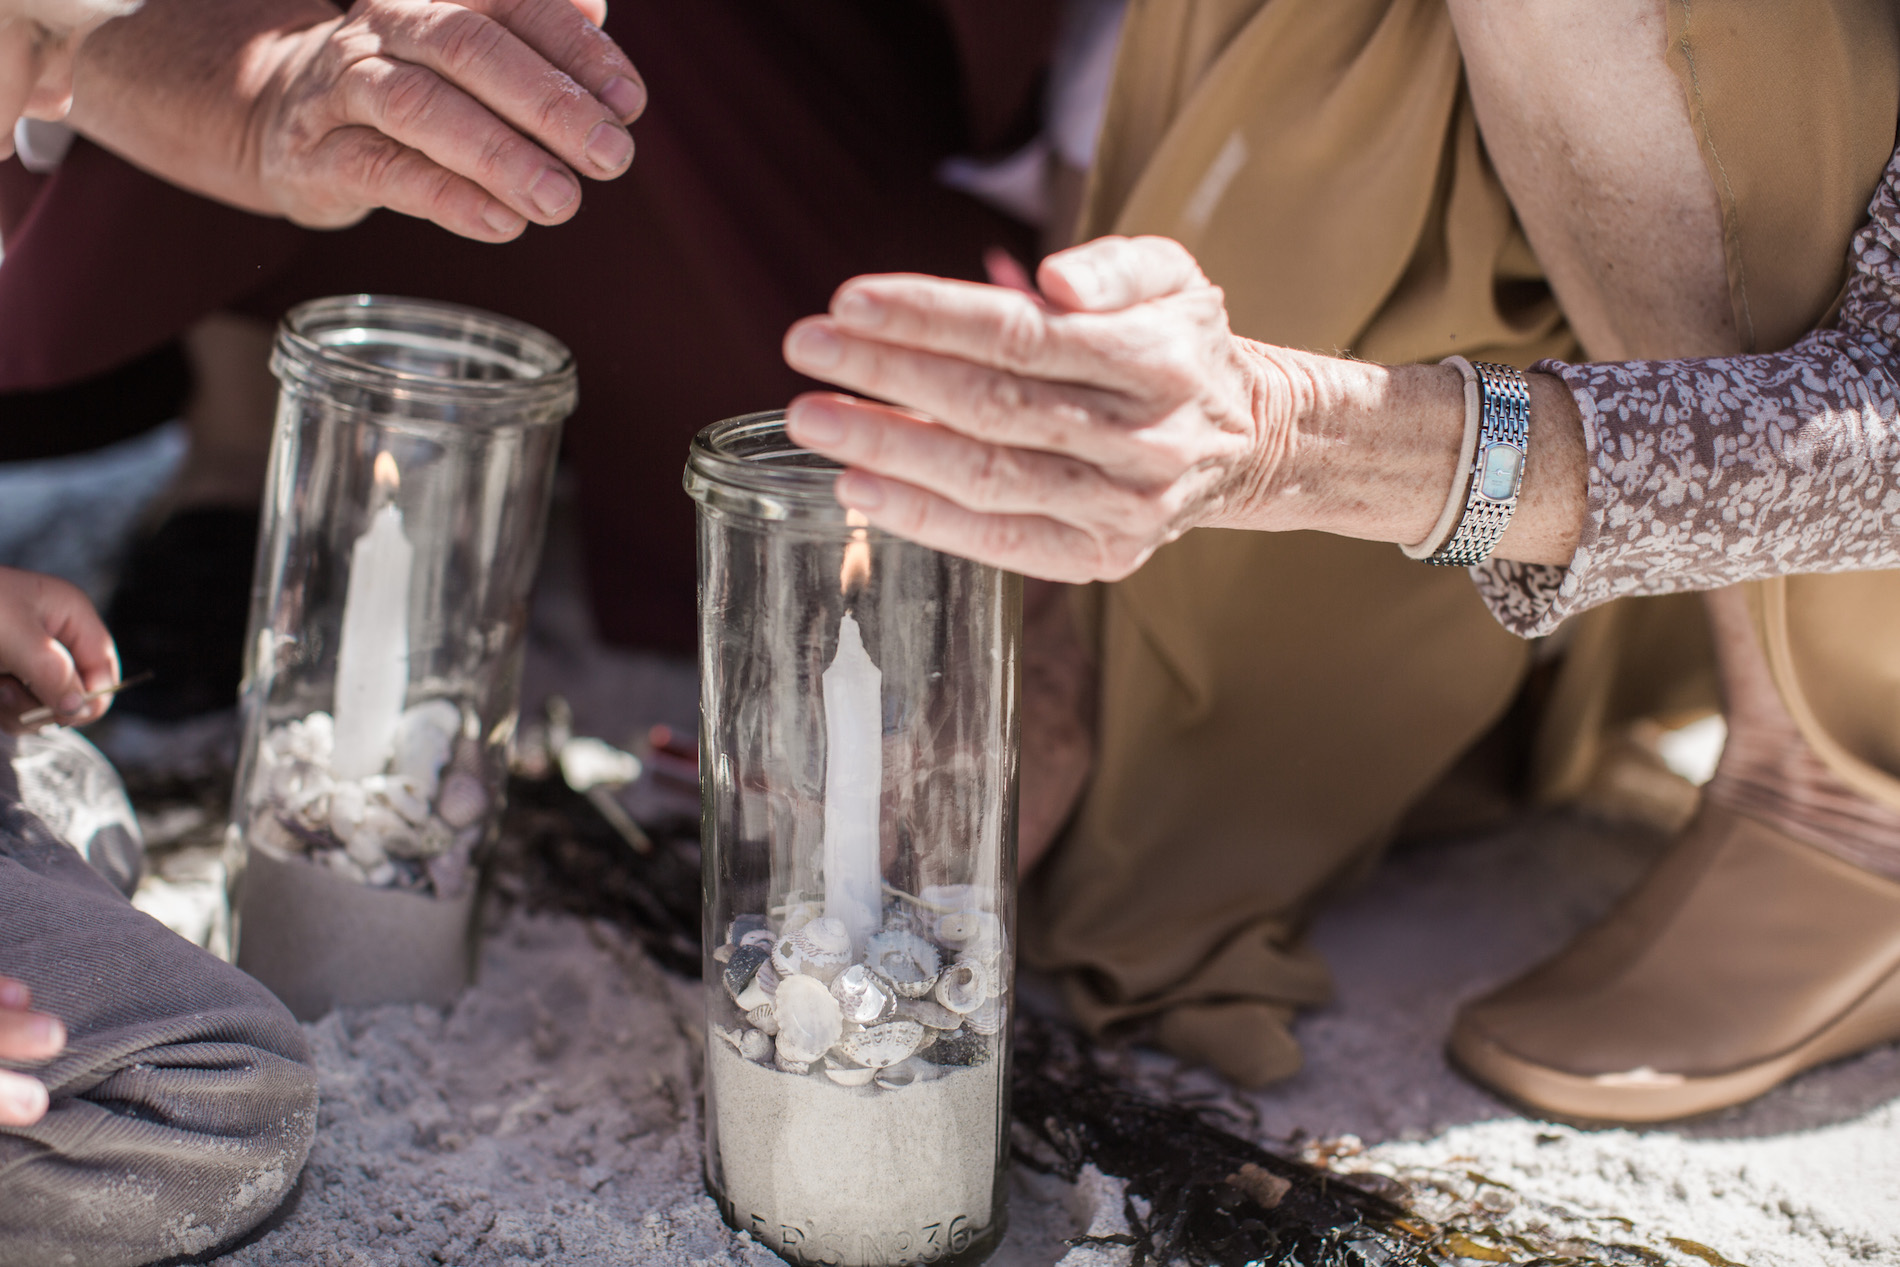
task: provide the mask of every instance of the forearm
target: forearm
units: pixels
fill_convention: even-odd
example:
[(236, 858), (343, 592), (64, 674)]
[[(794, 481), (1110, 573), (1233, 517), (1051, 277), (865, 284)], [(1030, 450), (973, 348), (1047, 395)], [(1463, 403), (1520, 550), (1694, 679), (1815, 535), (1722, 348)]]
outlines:
[[(1460, 472), (1466, 405), (1462, 375), (1453, 367), (1434, 365), (1388, 367), (1249, 344), (1248, 353), (1262, 361), (1268, 380), (1297, 384), (1286, 393), (1298, 402), (1287, 448), (1261, 492), (1220, 525), (1275, 531), (1303, 529), (1402, 544), (1418, 543), (1429, 534)], [(1518, 508), (1493, 557), (1563, 565), (1574, 554), (1585, 520), (1587, 471), (1581, 418), (1571, 392), (1555, 376), (1533, 373), (1527, 457)]]
[(256, 125), (260, 99), (271, 87), (278, 61), (290, 54), (284, 35), (340, 19), (340, 10), (327, 0), (149, 0), (137, 14), (108, 24), (87, 41), (76, 68), (73, 125), (82, 133), (169, 181), (241, 208), (272, 215), (283, 211), (261, 179)]

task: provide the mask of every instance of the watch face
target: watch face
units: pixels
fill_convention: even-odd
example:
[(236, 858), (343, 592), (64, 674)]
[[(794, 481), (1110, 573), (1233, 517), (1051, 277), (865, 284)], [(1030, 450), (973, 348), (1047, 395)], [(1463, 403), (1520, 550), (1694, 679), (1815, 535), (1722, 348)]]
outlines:
[(1479, 489), (1481, 495), (1489, 500), (1500, 501), (1508, 500), (1517, 493), (1522, 470), (1523, 456), (1521, 451), (1509, 445), (1494, 444), (1486, 448), (1480, 476)]

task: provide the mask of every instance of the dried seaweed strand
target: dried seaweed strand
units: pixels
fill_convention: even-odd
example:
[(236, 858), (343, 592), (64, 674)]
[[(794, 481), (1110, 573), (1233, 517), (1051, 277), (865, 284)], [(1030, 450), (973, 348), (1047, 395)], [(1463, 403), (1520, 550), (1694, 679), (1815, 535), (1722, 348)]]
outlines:
[(1193, 1109), (1156, 1100), (1106, 1072), (1076, 1035), (1034, 1017), (1019, 1023), (1013, 1088), (1015, 1117), (1042, 1147), (1018, 1150), (1019, 1161), (1074, 1181), (1087, 1164), (1126, 1183), (1129, 1236), (1078, 1238), (1077, 1242), (1131, 1247), (1134, 1267), (1180, 1262), (1199, 1267), (1397, 1267), (1427, 1262), (1425, 1244), (1400, 1226), (1407, 1212), (1390, 1201), (1359, 1189), (1334, 1174), (1271, 1153), (1218, 1127)]

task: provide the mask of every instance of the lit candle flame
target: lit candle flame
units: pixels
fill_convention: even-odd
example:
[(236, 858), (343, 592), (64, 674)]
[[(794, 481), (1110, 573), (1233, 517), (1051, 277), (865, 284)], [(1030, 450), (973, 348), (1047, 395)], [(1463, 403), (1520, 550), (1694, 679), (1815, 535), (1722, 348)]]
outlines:
[(373, 464), (373, 480), (376, 490), (392, 497), (400, 488), (400, 476), (397, 464), (392, 455), (386, 451), (378, 454)]
[(846, 521), (853, 529), (850, 542), (845, 548), (841, 573), (841, 593), (848, 594), (868, 583), (871, 569), (871, 555), (868, 543), (868, 519), (862, 512), (855, 510), (846, 510)]

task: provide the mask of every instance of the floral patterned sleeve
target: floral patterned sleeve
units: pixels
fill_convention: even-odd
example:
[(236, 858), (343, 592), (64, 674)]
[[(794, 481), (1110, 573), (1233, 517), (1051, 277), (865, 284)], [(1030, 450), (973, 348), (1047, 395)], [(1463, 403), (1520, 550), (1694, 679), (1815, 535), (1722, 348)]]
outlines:
[(1563, 377), (1580, 407), (1589, 461), (1587, 515), (1580, 545), (1567, 567), (1495, 561), (1470, 569), (1482, 596), (1504, 626), (1525, 638), (1549, 634), (1565, 617), (1622, 596), (1708, 589), (1785, 574), (1900, 568), (1900, 153), (1895, 153), (1870, 208), (1871, 222), (1855, 236), (1847, 293), (1835, 327), (1813, 332), (1784, 353), (1711, 359), (1571, 365), (1547, 360), (1533, 368)]

